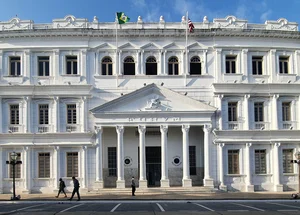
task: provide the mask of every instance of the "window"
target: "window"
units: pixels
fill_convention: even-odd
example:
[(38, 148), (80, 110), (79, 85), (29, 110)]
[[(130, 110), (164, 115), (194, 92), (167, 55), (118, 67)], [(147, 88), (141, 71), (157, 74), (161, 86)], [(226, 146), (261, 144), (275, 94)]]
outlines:
[(233, 120), (233, 122), (237, 121), (237, 102), (229, 102), (228, 105), (228, 121), (232, 122)]
[(289, 61), (289, 57), (284, 56), (280, 56), (279, 59), (279, 73), (282, 74), (288, 74), (288, 69), (289, 71), (288, 67)]
[(38, 58), (38, 76), (49, 76), (49, 56), (41, 56), (39, 57)]
[(19, 105), (10, 105), (10, 124), (14, 125), (18, 125), (19, 123)]
[[(19, 164), (15, 165), (15, 178), (21, 178), (21, 165), (23, 164)], [(9, 165), (9, 174), (10, 178), (13, 178), (13, 170), (12, 165)], [(15, 153), (17, 154), (17, 158), (16, 161), (21, 161), (21, 153)], [(9, 159), (11, 162), (11, 152), (9, 155)]]
[(266, 174), (266, 150), (255, 150), (255, 174)]
[(117, 151), (116, 153), (117, 148), (115, 147), (108, 147), (108, 164), (109, 176), (117, 176), (117, 155), (116, 157)]
[(291, 103), (289, 102), (283, 102), (282, 105), (282, 121), (291, 121)]
[(170, 59), (169, 57), (168, 66), (168, 74), (171, 75), (178, 75), (178, 59), (175, 57), (171, 57)]
[(76, 118), (77, 118), (76, 113), (76, 104), (68, 104), (67, 107), (67, 124), (75, 124), (77, 123)]
[(228, 150), (228, 174), (239, 174), (239, 150)]
[(190, 171), (190, 175), (197, 175), (196, 166), (196, 146), (189, 146), (189, 161)]
[(263, 57), (261, 56), (253, 56), (252, 59), (252, 74), (255, 75), (262, 75), (262, 67)]
[(67, 155), (67, 177), (71, 177), (73, 176), (77, 177), (78, 175), (78, 152), (68, 152)]
[(111, 58), (107, 57), (105, 57), (102, 61), (102, 75), (112, 75), (112, 62)]
[(49, 124), (49, 113), (48, 104), (43, 104), (39, 105), (39, 124)]
[(11, 57), (9, 58), (10, 60), (10, 76), (20, 76), (21, 74), (21, 66), (20, 57)]
[(263, 122), (264, 120), (264, 113), (263, 109), (264, 105), (263, 102), (258, 102), (254, 103), (254, 108), (255, 122)]
[(291, 164), (291, 160), (293, 160), (293, 149), (283, 149), (282, 154), (283, 152), (283, 173), (294, 173), (294, 166), (292, 162)]
[(67, 65), (66, 70), (66, 74), (71, 75), (77, 75), (77, 56), (66, 56), (66, 63)]
[(146, 61), (146, 75), (157, 75), (157, 63), (155, 57), (148, 57)]
[(197, 56), (193, 57), (192, 56), (190, 63), (190, 75), (201, 75), (201, 62), (199, 57)]
[(135, 63), (133, 58), (131, 57), (126, 57), (124, 61), (124, 75), (135, 75)]
[(226, 56), (226, 73), (229, 74), (235, 74), (236, 72), (236, 56)]
[(39, 153), (38, 156), (38, 172), (39, 178), (50, 178), (50, 153)]

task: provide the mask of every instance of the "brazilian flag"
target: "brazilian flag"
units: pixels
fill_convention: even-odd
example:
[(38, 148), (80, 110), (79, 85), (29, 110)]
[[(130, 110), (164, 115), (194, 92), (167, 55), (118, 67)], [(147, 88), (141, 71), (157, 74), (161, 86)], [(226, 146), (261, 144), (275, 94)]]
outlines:
[(126, 16), (124, 12), (117, 12), (117, 17), (119, 25), (120, 24), (124, 24), (128, 22), (129, 20), (130, 22), (130, 18), (127, 16)]

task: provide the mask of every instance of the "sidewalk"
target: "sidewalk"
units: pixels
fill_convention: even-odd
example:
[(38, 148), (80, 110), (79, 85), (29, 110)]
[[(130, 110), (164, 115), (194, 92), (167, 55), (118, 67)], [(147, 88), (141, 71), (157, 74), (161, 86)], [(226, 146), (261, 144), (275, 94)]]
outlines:
[[(81, 199), (84, 200), (234, 200), (257, 200), (280, 199), (292, 199), (291, 197), (292, 193), (297, 193), (296, 191), (292, 192), (256, 192), (252, 193), (244, 192), (226, 192), (220, 191), (216, 189), (210, 190), (205, 189), (202, 187), (194, 187), (190, 188), (159, 188), (137, 189), (136, 196), (131, 196), (131, 188), (119, 189), (114, 188), (112, 189), (102, 189), (95, 192), (81, 193)], [(40, 201), (44, 200), (49, 201), (68, 201), (68, 198), (64, 198), (62, 193), (59, 198), (55, 198), (56, 193), (48, 194), (25, 194), (15, 193), (21, 196), (21, 200), (36, 201)], [(10, 200), (12, 194), (0, 194), (0, 201), (5, 201)], [(68, 197), (70, 197), (72, 193), (67, 193)], [(77, 199), (75, 194), (74, 200)]]

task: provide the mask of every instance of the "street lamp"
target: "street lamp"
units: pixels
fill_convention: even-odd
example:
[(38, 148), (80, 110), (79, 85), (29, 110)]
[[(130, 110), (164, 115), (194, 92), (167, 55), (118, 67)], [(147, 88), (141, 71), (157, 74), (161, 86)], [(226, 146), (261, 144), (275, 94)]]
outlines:
[(11, 200), (19, 200), (19, 197), (16, 196), (15, 189), (15, 166), (19, 164), (22, 164), (22, 161), (17, 161), (18, 154), (16, 152), (12, 152), (10, 155), (10, 161), (6, 161), (6, 164), (8, 164), (12, 165), (13, 179), (13, 197), (12, 195)]
[(296, 194), (292, 194), (292, 198), (296, 199), (300, 193), (300, 151), (297, 152), (293, 155), (295, 156), (297, 160), (291, 160), (291, 163), (297, 163), (298, 165), (298, 193)]

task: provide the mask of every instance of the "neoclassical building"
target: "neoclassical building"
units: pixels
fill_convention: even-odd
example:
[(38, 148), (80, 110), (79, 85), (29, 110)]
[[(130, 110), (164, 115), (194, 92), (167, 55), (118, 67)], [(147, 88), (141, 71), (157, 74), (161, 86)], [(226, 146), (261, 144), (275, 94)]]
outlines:
[(0, 193), (10, 193), (12, 189), (12, 166), (7, 164), (13, 151), (23, 163), (16, 166), (15, 174), (17, 193), (50, 193), (58, 191), (58, 178), (64, 178), (68, 189), (72, 190), (71, 177), (76, 176), (80, 181), (82, 193), (106, 188), (124, 188), (129, 186), (131, 177), (136, 177), (139, 188), (180, 186), (184, 187), (201, 186), (211, 189), (249, 191), (277, 191), (298, 190), (298, 166), (290, 162), (300, 147), (300, 38), (298, 24), (282, 18), (276, 21), (267, 21), (263, 24), (252, 24), (232, 16), (210, 21), (206, 16), (202, 22), (194, 23), (194, 33), (187, 32), (186, 17), (176, 23), (167, 23), (162, 16), (157, 23), (145, 23), (140, 16), (137, 21), (121, 25), (101, 22), (95, 16), (92, 22), (69, 15), (61, 19), (55, 19), (49, 24), (37, 24), (30, 20), (22, 20), (17, 17), (5, 22), (0, 22), (0, 176)]

